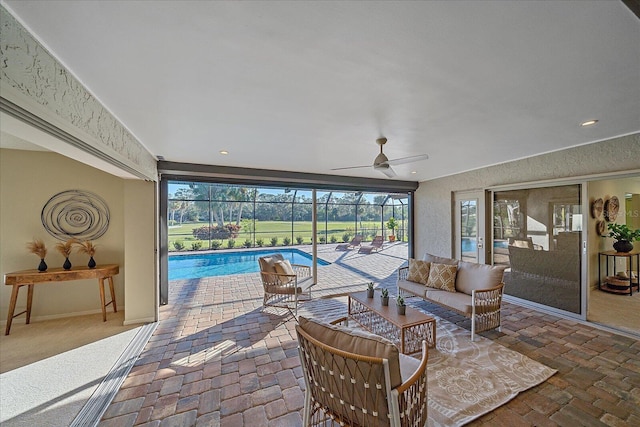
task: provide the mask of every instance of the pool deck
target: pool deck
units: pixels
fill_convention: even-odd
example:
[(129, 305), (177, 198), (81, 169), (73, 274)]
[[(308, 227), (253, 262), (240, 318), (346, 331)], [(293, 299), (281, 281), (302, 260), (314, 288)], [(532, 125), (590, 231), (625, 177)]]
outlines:
[[(99, 423), (99, 427), (240, 426), (301, 426), (304, 400), (304, 383), (297, 350), (294, 318), (285, 310), (262, 310), (262, 287), (258, 272), (241, 275), (171, 281), (169, 288), (169, 304), (161, 307), (158, 327)], [(469, 424), (475, 426), (640, 426), (640, 341), (509, 303), (503, 303), (503, 332), (489, 331), (481, 335), (558, 370), (557, 374), (538, 386), (521, 393), (513, 400)], [(386, 244), (381, 252), (366, 255), (351, 251), (334, 251), (334, 245), (320, 246), (318, 255), (333, 264), (318, 268), (319, 280), (313, 292), (314, 299), (365, 289), (364, 284), (371, 281), (395, 293), (396, 269), (407, 261), (407, 244)], [(469, 330), (469, 319), (417, 299), (409, 301)]]

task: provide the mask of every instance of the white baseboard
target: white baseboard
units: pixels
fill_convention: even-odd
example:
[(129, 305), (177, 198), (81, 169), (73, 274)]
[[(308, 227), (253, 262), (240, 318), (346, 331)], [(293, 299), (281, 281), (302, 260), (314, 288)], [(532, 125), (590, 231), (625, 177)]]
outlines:
[(154, 317), (144, 317), (146, 318), (135, 319), (125, 320), (123, 323), (124, 326), (135, 324), (155, 323), (156, 321)]

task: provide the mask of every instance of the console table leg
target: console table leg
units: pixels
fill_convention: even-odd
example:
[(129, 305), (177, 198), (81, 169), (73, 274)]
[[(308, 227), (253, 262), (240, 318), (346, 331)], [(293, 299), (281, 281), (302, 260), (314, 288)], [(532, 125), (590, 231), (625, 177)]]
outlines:
[(29, 284), (28, 287), (27, 309), (26, 314), (26, 324), (30, 324), (30, 317), (31, 313), (33, 296), (34, 292), (34, 284)]
[(104, 278), (98, 278), (99, 286), (100, 295), (102, 312), (103, 318), (103, 322), (106, 322), (106, 314), (105, 297), (104, 282)]
[(115, 297), (114, 284), (112, 276), (109, 276), (108, 279), (110, 291), (111, 299), (111, 301), (113, 305), (113, 310), (115, 314), (117, 311), (117, 307)]
[(8, 313), (5, 335), (9, 335), (16, 305), (20, 285), (13, 285), (12, 289), (12, 293)]

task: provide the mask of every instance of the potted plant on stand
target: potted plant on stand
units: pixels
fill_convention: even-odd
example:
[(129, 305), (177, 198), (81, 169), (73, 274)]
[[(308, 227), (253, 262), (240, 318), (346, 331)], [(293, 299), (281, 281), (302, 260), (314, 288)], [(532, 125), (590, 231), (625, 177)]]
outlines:
[(387, 289), (383, 288), (381, 291), (382, 305), (384, 306), (388, 306), (389, 300), (389, 294)]
[(633, 241), (640, 241), (640, 228), (633, 231), (625, 224), (608, 223), (607, 227), (610, 232), (602, 237), (610, 237), (615, 239), (613, 246), (616, 251), (624, 253), (629, 252), (633, 250)]
[(403, 315), (405, 315), (406, 311), (406, 306), (404, 300), (404, 298), (400, 295), (398, 295), (396, 299), (397, 307), (398, 314)]
[(391, 234), (388, 237), (389, 242), (394, 242), (395, 240), (395, 230), (398, 226), (397, 222), (394, 217), (392, 217), (388, 220), (387, 225), (387, 227), (390, 231)]

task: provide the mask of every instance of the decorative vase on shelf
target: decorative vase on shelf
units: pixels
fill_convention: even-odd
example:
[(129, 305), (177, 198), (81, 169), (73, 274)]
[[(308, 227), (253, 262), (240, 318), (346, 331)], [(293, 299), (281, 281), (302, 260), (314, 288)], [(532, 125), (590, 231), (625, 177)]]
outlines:
[(72, 266), (72, 265), (68, 257), (67, 257), (63, 265), (63, 269), (66, 270), (70, 270)]
[(89, 264), (88, 262), (88, 267), (91, 268), (91, 269), (96, 267), (96, 263), (93, 257), (90, 257)]
[(633, 250), (633, 245), (630, 241), (624, 240), (617, 240), (613, 245), (614, 249), (618, 252), (625, 253), (629, 252)]
[(38, 266), (38, 271), (43, 272), (45, 272), (46, 271), (48, 267), (44, 259), (45, 258), (42, 258)]

